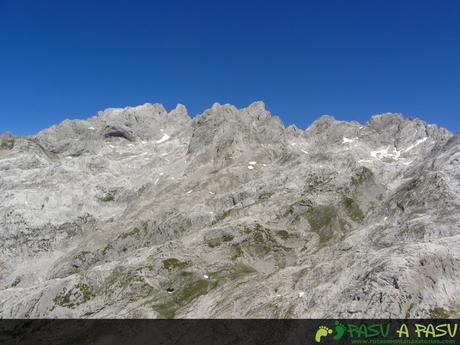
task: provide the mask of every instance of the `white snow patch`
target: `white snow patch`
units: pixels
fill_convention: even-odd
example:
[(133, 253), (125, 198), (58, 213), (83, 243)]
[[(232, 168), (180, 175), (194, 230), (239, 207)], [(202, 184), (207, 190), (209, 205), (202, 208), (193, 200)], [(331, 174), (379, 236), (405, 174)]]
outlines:
[(209, 276), (205, 274), (206, 275), (203, 275), (204, 280), (205, 279), (209, 279)]
[(110, 148), (116, 148), (112, 145), (109, 145)]
[(291, 146), (296, 146), (296, 143), (291, 143)]
[(268, 166), (266, 165), (268, 164), (263, 164), (264, 167)]
[(189, 194), (193, 192), (193, 190), (189, 190), (186, 194)]
[(95, 128), (93, 127), (88, 127), (89, 130), (95, 130)]
[(306, 154), (308, 154), (308, 152), (302, 149), (301, 150), (302, 152)]
[(165, 174), (162, 172), (159, 173), (160, 176)]
[(148, 142), (144, 141), (141, 141), (142, 144), (146, 144)]
[(305, 293), (306, 292), (299, 292), (298, 294), (299, 298), (303, 297)]
[(385, 217), (384, 220), (385, 221), (389, 218), (387, 217)]
[(66, 156), (66, 159), (72, 159), (72, 157), (70, 156)]
[(390, 146), (388, 146), (384, 149), (378, 150), (370, 152), (370, 156), (378, 160), (381, 160), (385, 158), (390, 158), (396, 160), (398, 160), (400, 156), (401, 152), (394, 148), (390, 152)]
[(169, 135), (165, 134), (164, 134), (162, 138), (156, 141), (157, 145), (158, 144), (162, 143), (166, 141), (171, 137)]
[(209, 191), (209, 195), (210, 194), (214, 195), (216, 193)]
[(351, 143), (355, 142), (354, 141), (353, 139), (348, 139), (350, 138), (343, 137), (343, 139), (342, 144)]
[(249, 170), (253, 170), (255, 168), (251, 165), (249, 165), (248, 168)]
[(416, 143), (411, 145), (403, 151), (406, 152), (407, 152), (413, 149), (424, 142), (429, 138), (427, 137), (420, 139), (416, 141)]
[(159, 177), (155, 180), (154, 185), (158, 185), (156, 184), (158, 183), (160, 178)]
[(255, 165), (258, 163), (255, 161), (251, 161), (247, 164), (251, 165)]
[(160, 155), (163, 157), (165, 156), (169, 153), (164, 153)]

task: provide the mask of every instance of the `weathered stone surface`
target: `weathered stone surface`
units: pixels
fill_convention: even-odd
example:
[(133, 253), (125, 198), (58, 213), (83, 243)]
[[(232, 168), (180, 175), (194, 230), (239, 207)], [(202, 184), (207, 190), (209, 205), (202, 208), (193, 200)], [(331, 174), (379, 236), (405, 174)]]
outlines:
[(399, 114), (374, 115), (367, 124), (339, 121), (324, 115), (304, 130), (291, 125), (286, 130), (279, 118), (271, 115), (259, 101), (243, 109), (217, 104), (191, 120), (182, 104), (169, 113), (158, 103), (120, 109), (108, 109), (87, 120), (65, 121), (32, 137), (1, 136), (0, 145), (0, 317), (157, 318), (273, 317), (278, 318), (324, 317), (403, 317), (460, 316), (460, 136), (417, 119), (408, 119)]

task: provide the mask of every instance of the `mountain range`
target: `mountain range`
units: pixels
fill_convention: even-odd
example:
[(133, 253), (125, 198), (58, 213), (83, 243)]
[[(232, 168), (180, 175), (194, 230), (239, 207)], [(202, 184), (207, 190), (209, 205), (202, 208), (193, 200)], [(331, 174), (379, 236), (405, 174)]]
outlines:
[(322, 116), (304, 130), (292, 125), (287, 127), (258, 101), (245, 108), (217, 104), (192, 119), (183, 104), (168, 113), (160, 103), (120, 109), (109, 108), (86, 120), (68, 120), (32, 136), (2, 135), (0, 144), (0, 318), (401, 318), (460, 317), (460, 135), (418, 119), (392, 113), (373, 115), (367, 123), (337, 121), (333, 116)]

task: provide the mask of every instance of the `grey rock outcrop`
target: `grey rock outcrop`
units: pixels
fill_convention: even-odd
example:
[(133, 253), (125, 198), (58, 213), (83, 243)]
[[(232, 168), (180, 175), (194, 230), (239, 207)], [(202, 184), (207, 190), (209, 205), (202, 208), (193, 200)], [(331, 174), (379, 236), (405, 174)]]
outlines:
[(104, 318), (177, 318), (430, 317), (460, 317), (460, 135), (396, 113), (373, 116), (367, 124), (340, 121), (324, 115), (304, 130), (291, 125), (286, 129), (279, 118), (269, 113), (261, 101), (242, 109), (218, 104), (191, 120), (182, 104), (168, 113), (159, 103), (104, 111), (87, 120), (67, 120), (32, 137), (3, 136), (0, 141), (0, 266), (0, 318)]

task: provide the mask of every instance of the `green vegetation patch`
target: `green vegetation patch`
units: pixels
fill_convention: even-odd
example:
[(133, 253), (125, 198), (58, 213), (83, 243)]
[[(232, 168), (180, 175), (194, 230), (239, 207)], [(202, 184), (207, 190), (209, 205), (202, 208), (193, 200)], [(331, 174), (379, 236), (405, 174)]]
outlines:
[(130, 231), (122, 233), (116, 238), (119, 239), (125, 239), (129, 237), (136, 237), (140, 235), (141, 231), (139, 228), (136, 227)]
[(276, 240), (272, 237), (271, 233), (260, 224), (256, 224), (255, 228), (252, 232), (252, 237), (249, 241), (249, 247), (258, 255), (264, 255), (270, 253), (274, 248), (277, 244)]
[(334, 224), (338, 216), (335, 208), (331, 206), (319, 206), (310, 210), (307, 214), (307, 218), (311, 227), (312, 231), (317, 232), (323, 228)]
[(374, 175), (371, 170), (366, 167), (360, 167), (356, 173), (352, 178), (352, 185), (357, 186), (364, 184), (366, 182), (375, 180), (374, 179)]
[(54, 303), (59, 306), (69, 308), (74, 308), (89, 301), (95, 297), (95, 295), (92, 289), (89, 285), (83, 283), (79, 283), (69, 290), (65, 288), (54, 298)]
[(307, 212), (307, 218), (311, 227), (312, 231), (317, 233), (320, 237), (320, 244), (323, 245), (333, 239), (334, 239), (336, 232), (340, 232), (344, 230), (346, 226), (345, 221), (340, 218), (338, 214), (337, 209), (333, 206), (324, 205), (315, 207)]
[(116, 298), (120, 298), (121, 295), (124, 300), (128, 300), (129, 302), (133, 302), (151, 295), (157, 290), (149, 284), (142, 273), (143, 268), (138, 268), (118, 266), (113, 269), (111, 273), (105, 280), (101, 288), (101, 293), (110, 297), (115, 294)]
[(237, 264), (237, 265), (226, 268), (215, 272), (211, 272), (209, 275), (210, 278), (215, 280), (219, 282), (219, 284), (222, 283), (236, 280), (247, 275), (256, 273), (257, 271), (253, 268), (247, 265), (243, 264)]
[(11, 150), (13, 148), (13, 144), (12, 142), (8, 142), (4, 141), (1, 139), (0, 140), (0, 149), (5, 150)]
[(345, 196), (342, 200), (342, 205), (344, 208), (348, 216), (354, 221), (360, 223), (364, 220), (365, 216), (361, 210), (358, 204), (353, 198), (347, 197)]
[(280, 254), (290, 251), (291, 249), (283, 245), (279, 242), (279, 238), (276, 237), (274, 231), (257, 223), (253, 229), (248, 227), (244, 229), (244, 233), (248, 236), (241, 242), (232, 246), (232, 250), (233, 254), (232, 259), (236, 259), (246, 253), (251, 256), (262, 258), (270, 254), (271, 255), (282, 257)]
[(451, 313), (447, 310), (444, 308), (440, 307), (436, 307), (430, 311), (430, 317), (436, 319), (447, 319), (452, 317), (452, 313)]
[(201, 296), (206, 294), (217, 286), (217, 281), (209, 279), (201, 279), (193, 280), (192, 275), (188, 275), (184, 284), (183, 287), (173, 292), (167, 300), (162, 303), (160, 303), (153, 305), (153, 309), (159, 314), (161, 318), (169, 319), (174, 317), (178, 309), (182, 308), (191, 302), (195, 299)]
[(192, 262), (188, 261), (180, 261), (179, 259), (173, 258), (169, 258), (164, 260), (163, 261), (163, 268), (168, 270), (179, 269), (184, 269), (190, 266)]
[(106, 282), (104, 285), (109, 287), (115, 285), (117, 285), (123, 288), (127, 288), (132, 282), (136, 280), (136, 277), (135, 272), (126, 268), (121, 266), (116, 266), (112, 271), (108, 278), (107, 276)]
[(232, 245), (232, 254), (231, 258), (232, 260), (236, 260), (238, 258), (243, 256), (243, 250), (241, 246), (241, 244), (237, 243)]
[(276, 235), (281, 239), (286, 241), (287, 240), (297, 238), (299, 237), (298, 234), (294, 233), (291, 233), (286, 230), (278, 230), (277, 232), (276, 230)]
[(198, 275), (198, 274), (186, 271), (180, 273), (171, 281), (163, 283), (162, 286), (165, 290), (171, 287), (178, 287), (166, 296), (159, 303), (155, 303), (152, 307), (159, 315), (162, 318), (169, 319), (174, 318), (178, 310), (186, 306), (201, 296), (205, 295), (217, 287), (227, 282), (236, 280), (255, 272), (251, 267), (244, 265), (237, 265), (214, 272), (210, 272), (207, 280)]

